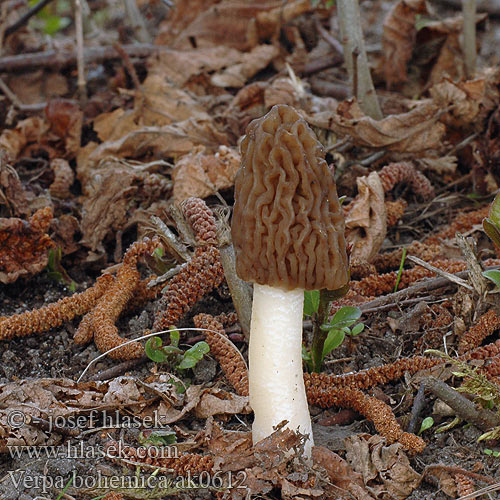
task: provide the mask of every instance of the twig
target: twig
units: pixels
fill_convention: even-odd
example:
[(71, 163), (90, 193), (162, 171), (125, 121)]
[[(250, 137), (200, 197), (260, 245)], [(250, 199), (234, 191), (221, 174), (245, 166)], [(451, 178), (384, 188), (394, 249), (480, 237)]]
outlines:
[(127, 15), (131, 24), (132, 29), (138, 41), (145, 43), (149, 43), (153, 40), (147, 29), (145, 22), (141, 13), (137, 7), (136, 0), (124, 0)]
[[(356, 83), (354, 90), (354, 94), (358, 100), (361, 108), (367, 115), (375, 119), (380, 119), (383, 117), (370, 73), (361, 26), (359, 6), (358, 0), (338, 0), (337, 7), (342, 38), (342, 43), (344, 47), (344, 57), (350, 80), (352, 84)], [(358, 54), (355, 61), (353, 56), (354, 52)], [(353, 75), (357, 75), (355, 79)]]
[(425, 384), (421, 383), (416, 396), (414, 400), (411, 412), (410, 421), (409, 426), (408, 424), (407, 432), (411, 433), (415, 433), (418, 419), (420, 415), (425, 404)]
[(463, 16), (464, 20), (463, 31), (463, 48), (465, 59), (466, 74), (468, 79), (472, 79), (474, 76), (476, 68), (476, 0), (463, 0)]
[[(359, 307), (363, 312), (388, 305), (396, 305), (420, 293), (429, 291), (448, 286), (452, 284), (448, 278), (434, 278), (426, 280), (394, 293), (391, 293), (377, 298), (373, 300), (359, 305)], [(468, 271), (462, 271), (453, 275), (459, 278), (467, 278), (468, 274)], [(498, 269), (500, 266), (490, 266), (485, 270)]]
[(112, 379), (122, 375), (129, 370), (136, 367), (140, 366), (150, 360), (147, 356), (142, 356), (142, 357), (135, 359), (122, 362), (118, 364), (107, 369), (97, 373), (91, 377), (88, 378), (92, 381), (104, 381)]
[[(48, 67), (55, 69), (75, 64), (77, 59), (76, 50), (70, 51), (58, 51), (53, 50), (49, 51), (9, 56), (0, 58), (0, 72), (11, 71), (18, 71)], [(120, 59), (120, 56), (112, 45), (102, 47), (86, 47), (84, 50), (84, 60), (86, 64)], [(174, 52), (173, 49), (164, 46), (160, 46), (149, 44), (122, 45), (122, 49), (131, 57), (145, 58), (159, 52)]]
[(83, 109), (87, 101), (86, 88), (85, 70), (84, 53), (83, 23), (81, 0), (75, 0), (74, 6), (75, 12), (76, 44), (77, 42), (77, 61), (78, 77), (77, 84), (80, 103)]
[(470, 280), (474, 288), (480, 297), (483, 297), (488, 288), (486, 280), (482, 274), (483, 271), (470, 241), (473, 238), (467, 238), (460, 233), (456, 233), (455, 238), (458, 246), (462, 252), (467, 262), (468, 268), (470, 272)]
[(41, 103), (27, 105), (22, 103), (19, 99), (11, 90), (5, 82), (0, 78), (0, 88), (5, 95), (11, 102), (18, 109), (23, 112), (34, 112), (39, 111), (45, 108), (46, 104), (45, 102)]
[(133, 81), (134, 85), (137, 90), (141, 91), (141, 85), (137, 74), (128, 54), (122, 49), (121, 45), (115, 42), (113, 46), (123, 59), (123, 63)]
[(42, 0), (26, 12), (20, 19), (10, 26), (5, 29), (4, 33), (4, 37), (8, 36), (16, 31), (28, 22), (30, 18), (37, 14), (41, 10), (53, 0)]
[(315, 25), (320, 35), (337, 53), (339, 55), (343, 58), (344, 54), (344, 50), (341, 43), (326, 30), (321, 23), (318, 18), (315, 18)]
[(461, 394), (440, 380), (434, 377), (426, 377), (423, 381), (426, 387), (437, 397), (453, 409), (459, 417), (474, 425), (485, 432), (500, 425), (500, 418), (494, 413), (489, 410), (482, 408), (479, 411), (474, 404)]
[(419, 258), (414, 256), (408, 256), (407, 258), (413, 262), (457, 284), (458, 285), (468, 289), (474, 291), (473, 287), (463, 279), (454, 274), (446, 272)]

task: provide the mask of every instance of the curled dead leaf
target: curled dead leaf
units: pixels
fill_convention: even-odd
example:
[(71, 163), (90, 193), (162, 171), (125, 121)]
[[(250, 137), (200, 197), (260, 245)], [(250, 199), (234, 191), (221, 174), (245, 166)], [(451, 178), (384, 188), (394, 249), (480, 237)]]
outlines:
[(78, 151), (80, 147), (81, 137), (81, 130), (83, 122), (83, 113), (77, 103), (66, 99), (52, 99), (47, 104), (45, 110), (45, 114), (51, 130), (58, 137), (64, 140), (65, 146), (66, 157), (75, 155)]
[(216, 86), (221, 87), (227, 87), (240, 88), (244, 86), (248, 80), (258, 72), (266, 67), (273, 59), (279, 55), (279, 48), (273, 45), (258, 45), (250, 52), (242, 54), (241, 62), (227, 67), (223, 72), (214, 74), (211, 78), (211, 83)]
[(179, 203), (183, 200), (189, 197), (195, 197), (204, 198), (222, 189), (230, 188), (234, 182), (234, 178), (240, 165), (240, 155), (236, 150), (223, 146), (221, 146), (215, 155), (205, 153), (203, 148), (199, 148), (193, 152), (181, 158), (176, 164), (173, 174), (174, 185), (173, 192), (175, 202)]
[(377, 121), (363, 114), (356, 101), (352, 99), (339, 104), (335, 112), (324, 111), (313, 115), (308, 115), (308, 121), (312, 124), (322, 128), (332, 130), (342, 136), (348, 136), (354, 144), (365, 147), (378, 148), (384, 148), (394, 152), (417, 153), (422, 153), (429, 150), (439, 150), (442, 146), (442, 139), (446, 131), (446, 127), (438, 121), (440, 116), (440, 108), (430, 101), (421, 101), (409, 112), (396, 115), (391, 115)]
[(346, 209), (347, 213), (346, 218), (346, 240), (348, 244), (352, 246), (351, 257), (352, 261), (369, 262), (377, 255), (384, 240), (387, 230), (387, 219), (384, 190), (379, 176), (377, 172), (373, 172), (366, 176), (357, 178), (358, 194), (351, 204)]
[(344, 442), (346, 447), (346, 458), (356, 472), (361, 473), (365, 484), (370, 486), (371, 490), (376, 493), (376, 498), (405, 500), (420, 484), (421, 476), (411, 466), (401, 444), (397, 443), (387, 446), (384, 438), (380, 436), (354, 435), (346, 438)]
[(387, 87), (390, 88), (395, 84), (401, 83), (407, 81), (407, 64), (411, 58), (415, 42), (417, 30), (415, 24), (418, 15), (426, 13), (427, 9), (425, 0), (400, 0), (393, 7), (384, 21), (383, 26), (382, 49), (383, 56), (382, 65)]

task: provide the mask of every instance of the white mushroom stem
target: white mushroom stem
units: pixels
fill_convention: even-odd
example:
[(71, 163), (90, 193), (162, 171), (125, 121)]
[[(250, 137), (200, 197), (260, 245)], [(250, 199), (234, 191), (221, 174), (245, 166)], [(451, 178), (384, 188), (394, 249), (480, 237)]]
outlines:
[(249, 390), (250, 404), (254, 412), (255, 417), (252, 429), (253, 442), (256, 443), (269, 435), (275, 430), (272, 428), (284, 420), (288, 421), (287, 427), (310, 437), (306, 440), (305, 455), (310, 456), (313, 444), (311, 423), (303, 379), (302, 356), (302, 329), (304, 292), (301, 288), (289, 291), (264, 285), (254, 284), (253, 302), (249, 346)]

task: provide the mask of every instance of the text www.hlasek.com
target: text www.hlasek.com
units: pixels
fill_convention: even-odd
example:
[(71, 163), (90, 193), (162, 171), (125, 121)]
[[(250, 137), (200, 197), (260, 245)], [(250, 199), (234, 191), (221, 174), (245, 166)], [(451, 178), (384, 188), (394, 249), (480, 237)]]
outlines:
[[(25, 454), (32, 459), (38, 459), (42, 458), (49, 459), (61, 458), (74, 459), (92, 459), (108, 457), (111, 458), (126, 458), (126, 454), (123, 453), (121, 442), (114, 446), (108, 446), (98, 445), (88, 446), (81, 441), (76, 445), (69, 442), (67, 444), (58, 446), (8, 446), (10, 457), (19, 459)], [(144, 458), (150, 458), (167, 459), (178, 458), (178, 450), (176, 446), (163, 446), (161, 447), (151, 446), (137, 448)]]

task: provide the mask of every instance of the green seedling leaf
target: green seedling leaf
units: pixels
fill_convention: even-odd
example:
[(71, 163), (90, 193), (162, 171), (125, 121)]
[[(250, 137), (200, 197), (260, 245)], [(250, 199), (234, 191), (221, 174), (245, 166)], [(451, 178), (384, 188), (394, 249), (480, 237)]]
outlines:
[(163, 347), (162, 346), (161, 350), (164, 354), (168, 356), (171, 355), (178, 355), (183, 354), (183, 351), (177, 347), (173, 345), (168, 345)]
[(399, 268), (398, 272), (394, 289), (394, 292), (397, 292), (401, 277), (406, 257), (407, 250), (404, 246), (403, 250)]
[(348, 196), (344, 195), (340, 197), (339, 198), (339, 204), (342, 205), (345, 201), (347, 197)]
[(452, 429), (461, 423), (462, 421), (459, 417), (455, 417), (450, 423), (441, 425), (440, 427), (436, 428), (435, 433), (436, 434), (442, 433)]
[(306, 365), (307, 368), (309, 372), (312, 372), (313, 368), (313, 366), (312, 357), (310, 352), (303, 344), (302, 349), (302, 359)]
[(164, 446), (174, 444), (177, 442), (176, 435), (175, 431), (164, 429), (160, 429), (151, 432), (147, 434), (141, 431), (139, 435), (138, 440), (141, 445), (147, 445)]
[(500, 270), (487, 270), (482, 272), (482, 275), (491, 281), (499, 288), (500, 288)]
[(491, 456), (493, 454), (493, 450), (489, 449), (484, 449), (483, 452), (484, 450), (484, 454)]
[(155, 257), (161, 259), (164, 255), (164, 251), (163, 247), (158, 247), (154, 250), (153, 255)]
[(330, 327), (335, 326), (333, 327), (339, 328), (347, 326), (348, 327), (355, 323), (361, 316), (362, 313), (359, 307), (344, 306), (337, 311), (333, 317), (330, 323)]
[(479, 442), (485, 440), (495, 440), (500, 438), (500, 427), (495, 427), (495, 428), (481, 435), (477, 440)]
[(491, 219), (490, 218), (486, 218), (484, 219), (483, 220), (483, 228), (485, 232), (492, 241), (498, 246), (500, 246), (500, 229), (496, 223)]
[(334, 349), (340, 346), (344, 340), (345, 336), (345, 332), (339, 329), (333, 328), (329, 332), (324, 344), (323, 351), (323, 355), (322, 353), (323, 358), (328, 354)]
[(424, 431), (430, 428), (434, 425), (434, 421), (432, 417), (427, 417), (422, 421), (421, 425), (418, 435), (422, 434)]
[(204, 355), (208, 353), (210, 349), (207, 343), (201, 340), (185, 352), (182, 360), (177, 367), (177, 368), (182, 370), (192, 368), (202, 359)]
[(163, 363), (166, 361), (167, 357), (162, 348), (162, 339), (159, 337), (152, 337), (147, 340), (145, 347), (145, 351), (148, 358), (155, 362), (159, 363)]
[(304, 315), (308, 316), (312, 316), (314, 314), (318, 312), (320, 297), (320, 290), (313, 290), (311, 291), (304, 291)]
[(178, 330), (174, 329), (170, 332), (170, 337), (171, 345), (175, 347), (178, 347), (180, 338), (180, 333)]
[(500, 225), (500, 193), (498, 193), (495, 197), (490, 208), (488, 216), (492, 223), (496, 225), (498, 228)]
[(354, 326), (351, 330), (350, 335), (352, 336), (356, 336), (360, 334), (364, 329), (365, 327), (364, 323), (358, 323), (358, 324)]

